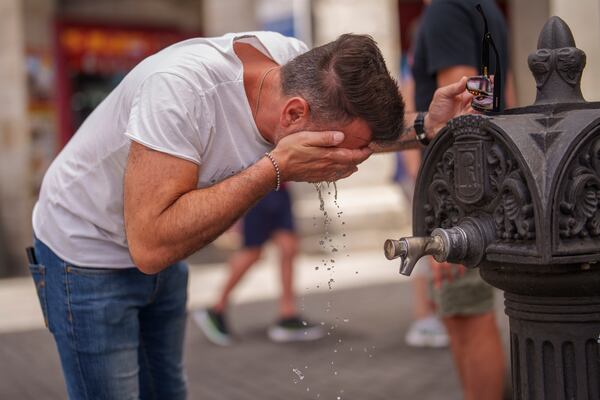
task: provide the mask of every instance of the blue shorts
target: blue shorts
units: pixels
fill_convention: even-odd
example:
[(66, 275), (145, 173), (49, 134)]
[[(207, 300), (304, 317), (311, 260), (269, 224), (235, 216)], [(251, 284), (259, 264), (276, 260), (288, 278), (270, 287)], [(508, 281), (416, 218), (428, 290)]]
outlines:
[(290, 196), (287, 190), (284, 189), (271, 192), (262, 199), (252, 208), (247, 213), (243, 218), (243, 225), (244, 247), (260, 247), (271, 237), (274, 232), (282, 230), (291, 232), (295, 231), (291, 206), (291, 201)]

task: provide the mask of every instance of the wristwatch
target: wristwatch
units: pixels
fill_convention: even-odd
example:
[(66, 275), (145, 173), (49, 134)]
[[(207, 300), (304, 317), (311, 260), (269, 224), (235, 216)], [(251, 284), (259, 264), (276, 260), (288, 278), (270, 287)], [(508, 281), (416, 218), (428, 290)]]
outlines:
[(430, 142), (430, 141), (427, 137), (424, 127), (425, 118), (426, 114), (425, 112), (418, 112), (413, 124), (416, 133), (416, 137), (423, 146), (427, 146)]

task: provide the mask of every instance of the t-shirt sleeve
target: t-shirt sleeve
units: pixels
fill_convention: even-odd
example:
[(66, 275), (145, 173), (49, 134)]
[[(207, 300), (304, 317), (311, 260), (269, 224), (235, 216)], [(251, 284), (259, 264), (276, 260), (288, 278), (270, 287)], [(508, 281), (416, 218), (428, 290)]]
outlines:
[(201, 132), (200, 123), (203, 96), (184, 79), (175, 74), (167, 73), (155, 73), (144, 80), (134, 97), (125, 135), (131, 139), (145, 146), (195, 163), (199, 165), (202, 163), (202, 135), (207, 133)]
[(443, 69), (455, 66), (466, 65), (478, 68), (480, 63), (478, 46), (481, 46), (481, 39), (477, 39), (473, 20), (467, 10), (454, 2), (436, 1), (429, 6), (421, 28), (424, 36), (427, 48), (427, 74), (434, 75)]
[(265, 44), (273, 59), (280, 64), (284, 64), (301, 54), (305, 53), (309, 50), (307, 45), (299, 39), (285, 36), (279, 33), (266, 31), (267, 32), (257, 32), (256, 35), (259, 39), (259, 40)]

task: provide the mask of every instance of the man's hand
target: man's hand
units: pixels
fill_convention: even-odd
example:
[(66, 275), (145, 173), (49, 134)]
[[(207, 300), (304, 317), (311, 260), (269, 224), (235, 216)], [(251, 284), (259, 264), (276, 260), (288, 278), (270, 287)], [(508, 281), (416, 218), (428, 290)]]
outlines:
[(440, 129), (446, 125), (449, 120), (455, 117), (472, 112), (470, 104), (473, 96), (465, 90), (466, 88), (467, 77), (463, 77), (460, 81), (437, 89), (429, 108), (425, 121), (425, 128), (428, 138), (433, 139)]
[(318, 182), (327, 181), (331, 182), (348, 177), (357, 171), (357, 165), (364, 161), (373, 153), (368, 147), (351, 150), (352, 149), (334, 147), (343, 142), (345, 133), (334, 131), (305, 131), (288, 135), (279, 141), (272, 154), (280, 166), (282, 181)]

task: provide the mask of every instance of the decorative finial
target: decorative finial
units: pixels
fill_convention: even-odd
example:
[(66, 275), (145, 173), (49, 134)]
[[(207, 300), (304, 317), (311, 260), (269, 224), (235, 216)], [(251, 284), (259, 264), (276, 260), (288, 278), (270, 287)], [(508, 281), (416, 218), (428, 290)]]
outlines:
[(535, 104), (552, 104), (585, 102), (581, 92), (580, 84), (583, 70), (586, 64), (586, 56), (583, 51), (575, 47), (575, 41), (569, 27), (561, 18), (553, 16), (546, 22), (539, 36), (537, 51), (529, 55), (528, 63), (536, 81), (537, 93)]

